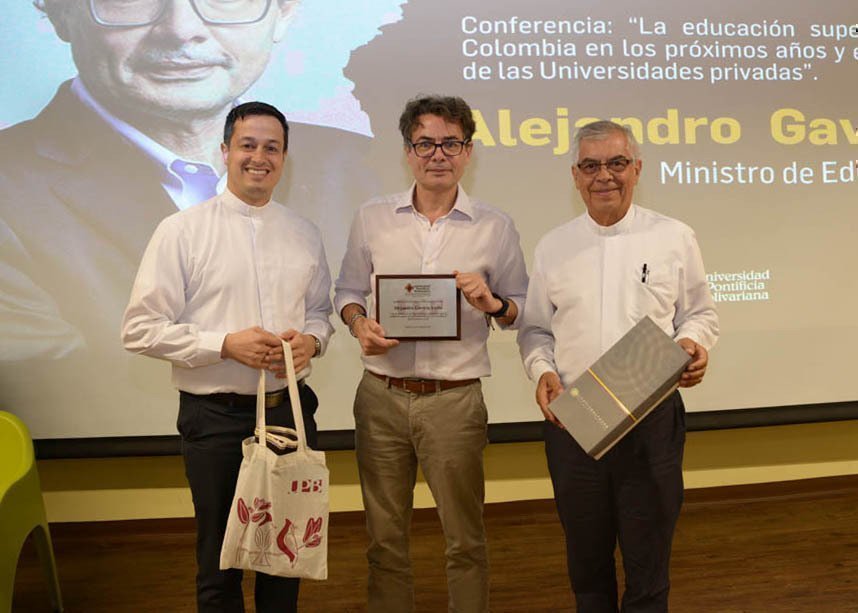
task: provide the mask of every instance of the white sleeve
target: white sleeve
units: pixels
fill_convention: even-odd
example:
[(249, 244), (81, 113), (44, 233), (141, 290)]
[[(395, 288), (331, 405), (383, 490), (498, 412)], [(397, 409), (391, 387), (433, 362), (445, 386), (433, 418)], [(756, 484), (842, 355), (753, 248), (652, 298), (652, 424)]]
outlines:
[(519, 313), (514, 322), (508, 326), (499, 325), (506, 328), (515, 329), (520, 327), (526, 301), (528, 282), (528, 277), (523, 254), (520, 245), (520, 238), (513, 222), (509, 218), (500, 241), (494, 273), (489, 280), (490, 289), (499, 295), (515, 302)]
[(323, 244), (320, 236), (317, 257), (318, 264), (314, 276), (311, 280), (305, 295), (305, 325), (303, 333), (312, 335), (319, 339), (321, 346), (320, 356), (324, 353), (334, 329), (330, 322), (330, 317), (332, 310), (332, 306), (330, 298), (331, 280), (330, 273)]
[(555, 338), (551, 329), (551, 324), (556, 308), (551, 301), (543, 275), (539, 248), (538, 247), (528, 288), (526, 302), (517, 338), (525, 370), (532, 380), (538, 382), (540, 377), (546, 372), (557, 372), (554, 355)]
[(181, 227), (174, 216), (163, 220), (151, 238), (143, 256), (122, 321), (122, 340), (126, 349), (132, 352), (166, 360), (177, 366), (194, 367), (209, 365), (222, 361), (220, 354), (226, 331), (201, 330), (197, 324), (179, 322), (185, 308), (185, 290), (192, 271), (186, 233), (181, 231)]
[(346, 251), (344, 255), (339, 274), (335, 283), (334, 298), (334, 304), (337, 314), (341, 314), (344, 307), (351, 303), (360, 304), (366, 311), (366, 297), (371, 291), (370, 279), (373, 269), (371, 254), (366, 243), (365, 232), (363, 225), (363, 212), (361, 208), (356, 214), (352, 223)]
[(693, 231), (689, 231), (684, 237), (684, 257), (680, 271), (679, 288), (674, 319), (675, 339), (686, 337), (692, 339), (709, 350), (715, 345), (719, 334), (719, 320), (706, 278), (701, 253)]

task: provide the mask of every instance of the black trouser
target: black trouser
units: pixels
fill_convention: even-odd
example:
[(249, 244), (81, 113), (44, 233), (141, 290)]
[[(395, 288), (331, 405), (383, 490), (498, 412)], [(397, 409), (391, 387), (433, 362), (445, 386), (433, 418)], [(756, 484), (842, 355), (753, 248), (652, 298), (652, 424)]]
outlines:
[[(220, 553), (242, 458), (241, 440), (253, 434), (255, 427), (255, 406), (215, 403), (211, 398), (182, 392), (177, 426), (182, 438), (182, 448), (187, 478), (191, 488), (197, 526), (197, 603), (199, 613), (239, 613), (245, 611), (241, 586), (242, 570), (219, 570)], [(283, 613), (297, 611), (299, 580), (256, 573), (255, 603), (258, 613)], [(313, 416), (319, 402), (310, 386), (302, 385), (299, 389), (308, 444), (316, 447), (316, 425)], [(266, 424), (294, 427), (288, 395), (281, 405), (266, 410)]]
[(668, 611), (669, 561), (673, 534), (683, 498), (682, 462), (685, 433), (684, 405), (677, 391), (665, 400), (599, 461), (590, 458), (568, 433), (545, 421), (546, 453), (560, 519), (566, 534), (568, 570), (579, 613), (615, 613), (618, 609), (614, 551), (618, 541), (621, 550), (626, 583), (621, 610), (625, 613)]

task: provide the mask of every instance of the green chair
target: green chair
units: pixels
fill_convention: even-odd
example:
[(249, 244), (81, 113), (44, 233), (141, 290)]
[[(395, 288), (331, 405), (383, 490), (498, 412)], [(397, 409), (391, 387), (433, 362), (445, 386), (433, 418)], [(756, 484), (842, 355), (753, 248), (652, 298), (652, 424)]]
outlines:
[(53, 611), (62, 611), (63, 607), (55, 560), (35, 460), (33, 446), (28, 429), (20, 419), (11, 413), (0, 411), (0, 613), (10, 613), (17, 565), (22, 547), (27, 537), (32, 533), (44, 574), (47, 579)]

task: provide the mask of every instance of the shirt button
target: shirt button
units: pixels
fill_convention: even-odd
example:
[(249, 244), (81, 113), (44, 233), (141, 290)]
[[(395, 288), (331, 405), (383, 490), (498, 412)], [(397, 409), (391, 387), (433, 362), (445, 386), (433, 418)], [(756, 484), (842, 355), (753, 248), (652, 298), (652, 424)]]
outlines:
[(197, 166), (192, 164), (186, 164), (184, 167), (184, 171), (190, 174), (196, 174), (199, 170)]

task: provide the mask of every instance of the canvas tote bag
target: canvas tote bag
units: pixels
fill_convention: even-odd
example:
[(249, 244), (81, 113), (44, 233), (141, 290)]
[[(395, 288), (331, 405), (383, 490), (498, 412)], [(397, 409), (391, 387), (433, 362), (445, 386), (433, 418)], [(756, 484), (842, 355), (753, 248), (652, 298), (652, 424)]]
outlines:
[[(299, 396), (290, 346), (283, 340), (283, 349), (287, 368), (288, 386), (295, 429), (265, 425), (265, 373), (261, 370), (257, 389), (256, 430), (258, 442), (251, 436), (242, 442), (243, 456), (220, 558), (220, 570), (235, 568), (253, 570), (276, 576), (327, 579), (328, 516), (329, 506), (329, 474), (323, 452), (310, 449), (307, 445)], [(268, 448), (266, 441), (281, 449), (294, 448), (295, 452), (281, 455)]]

